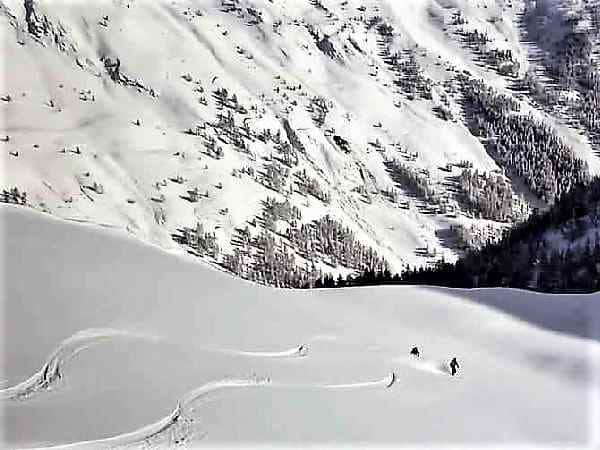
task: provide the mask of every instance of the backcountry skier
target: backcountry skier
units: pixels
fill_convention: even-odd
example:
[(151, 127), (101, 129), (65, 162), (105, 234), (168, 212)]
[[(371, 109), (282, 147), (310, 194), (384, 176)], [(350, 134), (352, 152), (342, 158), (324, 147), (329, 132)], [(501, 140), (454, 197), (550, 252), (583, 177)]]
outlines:
[(386, 387), (389, 388), (395, 383), (397, 378), (395, 372), (391, 372), (390, 380)]
[(411, 349), (410, 354), (412, 356), (419, 357), (420, 355), (420, 353), (418, 347), (417, 348), (416, 346)]
[(453, 377), (457, 373), (457, 369), (461, 367), (457, 361), (456, 357), (453, 357), (450, 363), (451, 374)]
[(303, 357), (307, 355), (308, 353), (308, 346), (304, 344), (302, 344), (298, 349), (298, 354)]

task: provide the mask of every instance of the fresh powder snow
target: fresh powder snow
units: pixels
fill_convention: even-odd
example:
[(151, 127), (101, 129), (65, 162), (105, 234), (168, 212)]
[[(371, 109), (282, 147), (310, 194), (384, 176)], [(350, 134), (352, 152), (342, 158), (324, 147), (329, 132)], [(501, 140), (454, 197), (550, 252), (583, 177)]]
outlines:
[[(463, 291), (420, 287), (384, 287), (297, 291), (261, 287), (197, 263), (194, 257), (172, 255), (128, 237), (125, 232), (66, 222), (26, 209), (6, 205), (0, 209), (3, 237), (3, 358), (0, 366), (3, 445), (9, 448), (162, 448), (172, 446), (353, 445), (443, 448), (521, 447), (592, 448), (598, 444), (600, 337), (599, 295), (545, 295), (505, 289)], [(453, 356), (461, 363), (458, 375), (451, 377), (447, 365)], [(415, 344), (421, 350), (419, 359), (408, 354)], [(299, 347), (308, 349), (301, 357)]]

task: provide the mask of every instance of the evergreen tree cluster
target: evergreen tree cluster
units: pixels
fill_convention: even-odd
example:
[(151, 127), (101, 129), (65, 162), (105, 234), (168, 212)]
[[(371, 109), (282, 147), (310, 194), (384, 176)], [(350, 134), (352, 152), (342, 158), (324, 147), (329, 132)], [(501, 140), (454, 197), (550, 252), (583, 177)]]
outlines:
[(598, 230), (600, 223), (600, 180), (596, 178), (589, 184), (578, 184), (565, 194), (545, 213), (532, 215), (528, 220), (505, 232), (498, 242), (488, 244), (479, 250), (468, 252), (454, 264), (440, 263), (434, 267), (407, 271), (402, 274), (402, 283), (429, 284), (463, 288), (500, 286), (532, 289), (551, 292), (590, 292), (600, 290), (600, 237)]
[(311, 195), (326, 204), (329, 204), (331, 199), (329, 192), (323, 189), (316, 178), (311, 177), (307, 174), (305, 168), (300, 172), (295, 172), (296, 180), (296, 185), (299, 193), (303, 195)]
[(415, 168), (395, 159), (391, 159), (384, 163), (393, 181), (399, 184), (401, 188), (428, 201), (432, 201), (437, 199), (437, 192), (433, 186), (428, 172)]
[(567, 89), (572, 89), (579, 94), (579, 100), (570, 105), (573, 116), (587, 129), (595, 143), (600, 142), (600, 73), (595, 65), (594, 60), (593, 46), (588, 31), (571, 31), (565, 35), (558, 45), (559, 49), (549, 63), (550, 74), (558, 81), (559, 85)]
[(262, 218), (265, 229), (273, 232), (277, 231), (276, 225), (277, 221), (281, 220), (287, 222), (292, 226), (296, 226), (297, 221), (300, 221), (302, 217), (300, 209), (297, 207), (292, 205), (287, 198), (283, 202), (279, 202), (274, 198), (268, 197), (264, 203), (264, 206), (262, 214)]
[(218, 88), (213, 93), (213, 98), (215, 99), (217, 107), (220, 109), (227, 108), (236, 112), (240, 114), (247, 114), (247, 109), (238, 101), (237, 94), (234, 93), (230, 95), (230, 94), (226, 88)]
[(486, 32), (481, 32), (476, 29), (472, 30), (463, 30), (462, 33), (464, 41), (468, 46), (472, 46), (478, 49), (483, 49), (485, 45), (491, 41), (491, 40)]
[(347, 287), (370, 286), (390, 284), (397, 284), (401, 282), (401, 278), (398, 274), (392, 275), (389, 269), (382, 269), (378, 270), (368, 270), (359, 274), (349, 274), (345, 279), (339, 274), (336, 280), (331, 274), (324, 274), (321, 278), (316, 280), (313, 287), (316, 288), (340, 288)]
[(273, 161), (265, 166), (265, 170), (262, 174), (262, 184), (268, 188), (280, 193), (283, 193), (286, 187), (286, 183), (289, 176), (289, 169), (276, 161)]
[(273, 285), (280, 287), (290, 287), (295, 283), (302, 283), (305, 276), (302, 271), (296, 271), (295, 253), (279, 246), (277, 240), (271, 233), (261, 232), (256, 240), (258, 247), (261, 251), (255, 261), (254, 271), (261, 277), (258, 279), (266, 284)]
[(296, 256), (292, 249), (283, 245), (281, 239), (277, 238), (272, 234), (263, 230), (258, 236), (252, 237), (247, 227), (246, 229), (240, 231), (233, 254), (225, 255), (223, 266), (240, 277), (263, 284), (284, 288), (298, 288), (313, 287), (315, 280), (322, 278), (323, 274), (314, 264), (301, 266), (296, 260)]
[(392, 39), (394, 35), (394, 27), (384, 22), (382, 22), (378, 24), (376, 28), (377, 32), (382, 39), (389, 43)]
[(247, 122), (242, 126), (236, 124), (235, 117), (230, 109), (226, 114), (219, 113), (217, 116), (217, 122), (212, 125), (216, 130), (221, 141), (232, 144), (234, 148), (243, 153), (248, 153), (249, 151), (248, 145), (246, 141), (252, 139), (252, 133), (247, 124)]
[(534, 101), (537, 106), (541, 106), (546, 111), (551, 113), (554, 112), (554, 108), (559, 104), (559, 96), (556, 90), (549, 88), (543, 84), (535, 73), (531, 71), (527, 71), (523, 76), (514, 82), (514, 90), (527, 93)]
[(189, 228), (185, 227), (177, 231), (179, 232), (172, 235), (173, 239), (180, 244), (187, 247), (197, 255), (200, 256), (209, 256), (216, 260), (219, 255), (220, 249), (214, 232), (205, 231), (204, 226), (201, 222), (198, 221), (195, 228)]
[[(561, 105), (565, 107), (563, 111), (558, 111), (561, 115), (565, 115), (583, 127), (588, 133), (594, 145), (600, 145), (600, 75), (593, 40), (598, 38), (598, 22), (600, 18), (600, 9), (596, 2), (585, 2), (584, 5), (591, 20), (591, 23), (581, 15), (573, 15), (563, 25), (568, 29), (558, 41), (553, 42), (550, 51), (546, 52), (543, 61), (547, 74), (551, 77), (556, 85), (544, 85), (531, 82), (532, 74), (520, 84), (529, 87), (529, 93), (538, 102), (548, 110), (556, 109), (556, 105)], [(529, 10), (525, 17), (531, 25), (537, 18), (537, 12), (534, 8)], [(570, 94), (576, 93), (576, 98), (571, 97), (565, 101), (561, 100), (558, 93), (562, 90)]]
[(568, 88), (575, 88), (581, 83), (586, 84), (593, 80), (594, 76), (593, 72), (592, 55), (592, 43), (586, 31), (572, 31), (565, 34), (561, 41), (558, 43), (557, 50), (550, 61), (549, 68), (550, 74), (557, 79), (560, 84)]
[(463, 250), (474, 250), (479, 249), (485, 245), (490, 244), (495, 236), (494, 230), (486, 227), (476, 226), (472, 224), (469, 226), (458, 223), (450, 226), (449, 232), (454, 238), (456, 242), (455, 244), (456, 248)]
[(384, 23), (384, 22), (383, 18), (379, 15), (375, 15), (365, 20), (365, 27), (367, 31), (370, 31), (375, 27), (380, 24)]
[(519, 109), (517, 103), (509, 97), (497, 93), (479, 80), (463, 77), (463, 96), (467, 124), (473, 133), (484, 138), (488, 150), (500, 166), (508, 169), (510, 173), (523, 179), (532, 192), (549, 204), (569, 190), (575, 184), (587, 181), (589, 177), (587, 163), (574, 155), (572, 149), (565, 144), (549, 126), (529, 116), (514, 114)]
[(275, 147), (279, 154), (278, 160), (282, 163), (289, 168), (299, 165), (299, 160), (298, 153), (294, 147), (288, 142), (285, 141), (278, 144)]
[(411, 99), (418, 96), (423, 99), (431, 100), (432, 96), (431, 92), (433, 84), (432, 80), (425, 76), (414, 54), (410, 49), (403, 53), (398, 51), (390, 55), (389, 51), (384, 54), (384, 60), (391, 70), (397, 74), (394, 83), (400, 87)]
[(467, 23), (467, 21), (464, 16), (463, 16), (461, 11), (458, 11), (453, 14), (451, 24), (456, 26), (459, 25), (463, 25)]
[(257, 236), (252, 236), (249, 228), (239, 229), (232, 242), (234, 252), (223, 256), (223, 266), (240, 277), (261, 283), (279, 287), (298, 288), (322, 287), (325, 282), (333, 279), (332, 275), (323, 272), (317, 265), (323, 263), (335, 268), (342, 267), (359, 272), (368, 271), (378, 272), (387, 270), (387, 262), (372, 249), (358, 241), (352, 231), (329, 216), (298, 226), (300, 215), (298, 211), (284, 202), (279, 204), (271, 199), (268, 203), (271, 207), (268, 213), (263, 213), (265, 224), (277, 217), (288, 221), (288, 227), (283, 233), (266, 226)]
[(271, 129), (267, 128), (268, 129), (264, 129), (255, 137), (264, 143), (272, 142), (278, 145), (281, 141), (281, 133), (278, 129), (276, 133), (272, 133)]
[(4, 203), (8, 203), (20, 205), (27, 205), (27, 195), (25, 191), (21, 192), (17, 187), (14, 187), (9, 189), (3, 189), (2, 194), (0, 198), (0, 202)]
[[(487, 239), (487, 243), (480, 248), (475, 245), (467, 245), (470, 249), (454, 264), (441, 261), (430, 267), (408, 268), (400, 275), (392, 275), (384, 270), (378, 272), (369, 270), (348, 279), (335, 281), (330, 277), (325, 279), (324, 287), (358, 286), (380, 284), (408, 284), (433, 285), (457, 288), (496, 287), (506, 287), (530, 289), (548, 292), (600, 292), (600, 178), (596, 177), (588, 183), (579, 183), (564, 194), (544, 213), (535, 213), (526, 220), (512, 228), (505, 229), (500, 239)], [(484, 235), (471, 233), (468, 228), (460, 225), (451, 228), (458, 238), (465, 240)]]
[(314, 123), (319, 128), (323, 126), (328, 113), (330, 109), (330, 105), (326, 98), (320, 96), (316, 96), (311, 99), (308, 108), (308, 110), (311, 114)]
[[(465, 30), (461, 27), (459, 33), (462, 37), (463, 43), (481, 57), (482, 61), (496, 70), (503, 75), (517, 75), (519, 71), (520, 65), (513, 55), (511, 49), (503, 50), (495, 48), (490, 49), (488, 45), (491, 41), (486, 31), (481, 33), (478, 29), (470, 30)], [(467, 22), (462, 16), (456, 15), (453, 19), (453, 24), (458, 25), (462, 25)]]
[(286, 232), (285, 236), (303, 258), (310, 261), (323, 261), (334, 268), (339, 266), (359, 271), (370, 270), (378, 270), (382, 268), (387, 268), (387, 263), (376, 251), (360, 242), (356, 237), (353, 231), (328, 215), (318, 220), (296, 227), (290, 227)]
[(508, 222), (514, 220), (514, 211), (513, 192), (510, 183), (501, 176), (492, 174), (480, 173), (476, 170), (464, 169), (458, 179), (460, 188), (463, 194), (463, 199), (468, 209), (482, 218), (499, 221)]
[(520, 65), (516, 59), (513, 59), (513, 55), (511, 49), (505, 50), (492, 49), (485, 52), (484, 55), (485, 62), (496, 69), (501, 74), (507, 76), (518, 75), (519, 71)]
[(413, 50), (395, 51), (392, 54), (392, 45), (394, 34), (394, 27), (383, 21), (381, 17), (375, 16), (367, 23), (367, 29), (375, 25), (378, 36), (378, 46), (380, 55), (383, 59), (389, 70), (396, 74), (394, 82), (412, 100), (417, 97), (430, 100), (432, 99), (432, 93), (433, 81), (424, 75)]

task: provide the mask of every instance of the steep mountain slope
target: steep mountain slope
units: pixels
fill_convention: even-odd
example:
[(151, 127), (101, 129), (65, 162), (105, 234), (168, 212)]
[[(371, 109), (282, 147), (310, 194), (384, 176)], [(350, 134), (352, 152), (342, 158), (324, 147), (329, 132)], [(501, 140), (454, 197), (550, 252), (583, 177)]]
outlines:
[[(3, 313), (0, 401), (1, 445), (10, 448), (44, 447), (76, 443), (68, 448), (146, 448), (291, 445), (388, 445), (406, 448), (474, 448), (508, 446), (548, 448), (598, 448), (597, 418), (600, 413), (600, 313), (597, 295), (550, 296), (512, 290), (451, 290), (404, 287), (298, 291), (267, 288), (239, 280), (196, 263), (193, 258), (170, 255), (129, 238), (124, 232), (62, 222), (49, 216), (11, 206), (1, 206), (0, 215), (3, 236), (0, 251), (5, 257), (0, 308)], [(457, 378), (448, 375), (446, 362), (455, 355), (461, 365)], [(408, 358), (414, 344), (422, 350), (419, 360)], [(388, 389), (390, 371), (397, 379)], [(298, 351), (302, 343), (309, 352)]]
[[(403, 282), (465, 288), (472, 287), (504, 287), (527, 288), (549, 292), (596, 292), (600, 290), (600, 179), (596, 178), (589, 184), (576, 187), (562, 197), (546, 212), (532, 216), (525, 222), (511, 229), (498, 242), (490, 243), (477, 250), (468, 252), (454, 263), (440, 263), (431, 268), (408, 271), (403, 274)], [(355, 284), (360, 284), (371, 280), (357, 279)]]
[(522, 18), (522, 33), (530, 48), (531, 65), (524, 84), (527, 92), (531, 95), (536, 106), (562, 119), (585, 134), (596, 148), (600, 141), (600, 124), (598, 112), (600, 89), (600, 5), (597, 0), (539, 0), (525, 2)]
[[(476, 246), (499, 234), (499, 230), (527, 216), (533, 207), (544, 208), (573, 181), (598, 172), (600, 162), (588, 138), (566, 124), (567, 118), (536, 106), (529, 95), (515, 94), (515, 84), (529, 68), (535, 41), (525, 43), (520, 17), (526, 5), (502, 0), (313, 1), (217, 0), (165, 2), (118, 1), (62, 2), (9, 0), (0, 3), (4, 66), (1, 90), (3, 188), (19, 190), (5, 195), (5, 201), (25, 203), (64, 218), (124, 228), (142, 239), (176, 251), (188, 250), (245, 278), (282, 286), (309, 286), (324, 272), (340, 273), (388, 267), (393, 272), (443, 259), (451, 262), (465, 248)], [(487, 98), (489, 88), (500, 97)], [(504, 113), (514, 118), (503, 122)]]

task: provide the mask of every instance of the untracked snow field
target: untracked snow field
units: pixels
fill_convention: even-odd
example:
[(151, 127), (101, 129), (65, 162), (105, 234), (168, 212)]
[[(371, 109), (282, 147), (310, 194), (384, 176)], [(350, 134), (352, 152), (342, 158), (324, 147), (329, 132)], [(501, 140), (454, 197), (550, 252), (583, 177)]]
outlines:
[[(295, 445), (426, 448), (597, 448), (600, 417), (600, 295), (542, 295), (510, 290), (461, 291), (418, 287), (384, 287), (301, 291), (270, 289), (237, 279), (184, 256), (171, 254), (138, 241), (120, 231), (67, 222), (23, 208), (2, 205), (0, 216), (3, 236), (0, 252), (3, 256), (0, 343), (0, 447), (19, 448), (66, 446), (70, 448), (151, 448), (208, 446), (286, 446)], [(457, 377), (449, 376), (446, 363), (455, 355), (461, 366)], [(408, 357), (413, 345), (422, 351), (419, 359)]]

